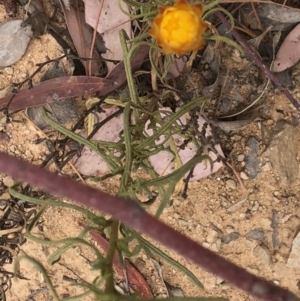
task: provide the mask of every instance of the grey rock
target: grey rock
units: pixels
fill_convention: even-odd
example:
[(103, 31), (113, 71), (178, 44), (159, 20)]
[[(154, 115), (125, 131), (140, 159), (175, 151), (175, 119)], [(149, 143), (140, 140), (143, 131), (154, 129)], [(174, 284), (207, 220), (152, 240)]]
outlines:
[(266, 266), (270, 266), (272, 262), (270, 253), (268, 249), (264, 246), (263, 245), (259, 245), (255, 247), (253, 251), (253, 255), (263, 264)]
[(252, 179), (256, 177), (260, 171), (259, 166), (259, 159), (257, 153), (258, 152), (260, 143), (253, 137), (250, 137), (247, 142), (246, 144), (250, 150), (248, 152), (246, 155), (245, 162), (245, 171), (248, 176), (248, 177)]
[[(26, 112), (29, 118), (41, 129), (46, 129), (50, 125), (43, 120), (41, 108), (43, 107), (52, 113), (51, 118), (58, 123), (63, 124), (76, 119), (80, 116), (79, 115), (78, 110), (73, 98), (65, 98), (51, 104), (47, 104), (42, 106), (27, 108)], [(52, 63), (49, 68), (41, 79), (41, 81), (45, 81), (54, 78), (66, 76), (66, 73), (63, 66), (61, 62), (57, 63)]]
[(272, 236), (272, 240), (273, 248), (276, 249), (278, 248), (280, 244), (279, 237), (279, 215), (278, 211), (277, 211), (273, 209), (272, 212), (272, 218), (271, 227), (273, 230)]
[(229, 244), (232, 240), (233, 241), (237, 240), (240, 236), (241, 235), (237, 232), (231, 232), (231, 233), (223, 235), (221, 238), (221, 242), (225, 244)]
[(287, 266), (296, 269), (300, 269), (300, 231), (294, 239), (292, 244), (292, 248), (287, 261)]
[(264, 239), (264, 230), (261, 228), (256, 228), (250, 231), (245, 235), (246, 239), (250, 240), (251, 241), (258, 241), (262, 242)]
[(0, 67), (6, 67), (11, 65), (17, 62), (21, 59), (24, 54), (31, 39), (32, 35), (32, 31), (30, 26), (24, 26), (22, 20), (13, 20), (2, 24), (0, 24), (0, 37), (1, 35), (0, 44)]
[(297, 151), (299, 147), (299, 143), (297, 138), (298, 136), (298, 130), (294, 127), (290, 125), (286, 124), (282, 122), (278, 122), (273, 131), (271, 140), (270, 144), (268, 148), (262, 157), (269, 158), (274, 171), (278, 174), (281, 184), (286, 185), (291, 185), (294, 181), (298, 179), (299, 174), (299, 170), (297, 159)]

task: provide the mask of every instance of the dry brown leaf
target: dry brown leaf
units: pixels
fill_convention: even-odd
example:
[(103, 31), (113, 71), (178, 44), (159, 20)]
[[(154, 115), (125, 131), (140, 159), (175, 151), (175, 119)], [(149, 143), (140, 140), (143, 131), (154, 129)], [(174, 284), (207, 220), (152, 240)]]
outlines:
[[(149, 299), (153, 299), (153, 295), (149, 286), (146, 281), (136, 268), (132, 265), (128, 259), (124, 260), (129, 285), (133, 291), (137, 293), (141, 298)], [(90, 234), (97, 244), (102, 251), (107, 252), (108, 248), (108, 243), (105, 238), (95, 231), (90, 231)], [(115, 270), (116, 270), (120, 277), (124, 278), (124, 269), (120, 260), (117, 254), (115, 254), (113, 262), (113, 266)], [(85, 228), (88, 226), (86, 224), (80, 222), (79, 225)]]
[[(79, 56), (85, 58), (90, 57), (90, 51), (92, 43), (92, 29), (86, 24), (83, 12), (79, 11), (77, 13), (76, 9), (71, 6), (67, 9), (64, 5), (61, 5), (66, 21), (67, 26), (73, 42)], [(86, 70), (86, 74), (91, 75), (99, 74), (99, 66), (97, 60), (93, 60), (89, 62), (82, 62)], [(91, 58), (96, 59), (100, 58), (94, 50)], [(91, 74), (89, 72), (89, 63), (91, 63), (92, 67), (91, 70)]]

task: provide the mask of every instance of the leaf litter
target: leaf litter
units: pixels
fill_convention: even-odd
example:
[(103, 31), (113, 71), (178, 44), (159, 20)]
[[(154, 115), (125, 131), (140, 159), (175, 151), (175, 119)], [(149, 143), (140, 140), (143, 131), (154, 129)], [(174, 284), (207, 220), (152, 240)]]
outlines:
[[(43, 88), (39, 90), (40, 84), (38, 84), (35, 88), (34, 86), (33, 91), (29, 90), (25, 89), (25, 90), (21, 90), (14, 98), (12, 103), (11, 104), (10, 109), (17, 110), (33, 105), (42, 104), (48, 101), (53, 101), (53, 95), (58, 94), (58, 98), (62, 98), (68, 94), (67, 85), (68, 81), (73, 79), (70, 77), (60, 78), (59, 82), (66, 83), (66, 85), (62, 86), (61, 90), (54, 91), (54, 87), (52, 90), (51, 85), (55, 86), (55, 83), (58, 83), (58, 81), (50, 81), (43, 87), (47, 88)], [(120, 87), (125, 80), (124, 64), (123, 66), (121, 62), (120, 65), (120, 69), (114, 73), (114, 69), (106, 78), (108, 80), (112, 80), (111, 84), (112, 84), (107, 91), (108, 92), (106, 93), (111, 93), (116, 87)], [(29, 91), (33, 92), (35, 90), (37, 90), (36, 93), (38, 99), (41, 95), (40, 103), (29, 104), (30, 102), (28, 104), (28, 97), (30, 97), (30, 93), (26, 94), (26, 90)], [(86, 48), (83, 53), (87, 54), (87, 56), (90, 56), (90, 48), (89, 48), (92, 44), (92, 37), (90, 34), (89, 41), (87, 44), (78, 42), (75, 47), (77, 50), (81, 48), (81, 50), (84, 45), (88, 45), (90, 46)], [(79, 95), (83, 95), (82, 91), (88, 91), (87, 88), (85, 80), (84, 81), (82, 77), (83, 86), (82, 87), (78, 86), (79, 87), (74, 88), (78, 93), (71, 94), (71, 96)], [(95, 80), (95, 86), (99, 88), (102, 91), (101, 84), (96, 85), (98, 84), (96, 83), (105, 83), (104, 87), (106, 84), (110, 83), (100, 78), (97, 80)], [(214, 88), (214, 90), (221, 87), (219, 86), (225, 83), (221, 80), (219, 84), (215, 76), (214, 79), (215, 80), (210, 83), (214, 85), (214, 81), (217, 82), (217, 84), (216, 85), (211, 87), (211, 89)], [(175, 202), (177, 204), (172, 214), (177, 213), (174, 211), (178, 211), (180, 212), (179, 208), (181, 208), (182, 215), (184, 215), (184, 207)], [(84, 63), (86, 70), (88, 74), (95, 74), (91, 70), (95, 70), (98, 69), (94, 67), (91, 69), (88, 66), (88, 64)], [(217, 71), (217, 78), (224, 78), (224, 70), (221, 68), (222, 69)], [(226, 96), (236, 101), (236, 98), (232, 97), (231, 93), (227, 90), (228, 91), (224, 90), (222, 91), (225, 92)], [(224, 49), (221, 54), (221, 56), (228, 55), (232, 59), (238, 59), (229, 53), (225, 54), (223, 52), (228, 50)], [(208, 287), (212, 284), (209, 283), (209, 277), (205, 277), (204, 281), (207, 287)], [(171, 224), (175, 225), (176, 227), (176, 220), (181, 221), (185, 219), (180, 219), (174, 218), (176, 219), (172, 219)], [(11, 95), (8, 99), (7, 97), (3, 102), (3, 108), (7, 104), (11, 97)], [(140, 77), (139, 79), (141, 87), (146, 88), (147, 88), (147, 86), (143, 86), (143, 78)], [(243, 92), (239, 92), (239, 93), (244, 101), (246, 98), (244, 93)], [(213, 114), (211, 115), (212, 112), (208, 109), (208, 115), (210, 119), (213, 115), (215, 119), (216, 118)], [(139, 70), (140, 67), (144, 59), (142, 57), (141, 60), (141, 64), (137, 64), (140, 65), (134, 70)], [(166, 98), (163, 102), (164, 104), (169, 102), (171, 98)], [(82, 25), (82, 18), (81, 21), (77, 22), (77, 26), (81, 27)], [(238, 196), (238, 193), (236, 193), (232, 192), (232, 195), (236, 197)], [(93, 77), (87, 77), (86, 80), (93, 80)], [(132, 60), (132, 64), (136, 64), (136, 60)], [(231, 177), (230, 173), (225, 173), (225, 175)], [(202, 183), (207, 183), (209, 186), (209, 181), (205, 181)], [(205, 211), (206, 205), (201, 209)], [(205, 232), (200, 232), (204, 235), (202, 236), (205, 237)], [(283, 109), (279, 105), (279, 111)], [(174, 77), (178, 76), (178, 74), (174, 74), (173, 73)], [(208, 232), (209, 231), (209, 227), (204, 227), (206, 228)], [(80, 76), (78, 79), (78, 83), (80, 83)], [(226, 147), (226, 152), (224, 153), (228, 154), (228, 151)], [(119, 81), (120, 78), (123, 78), (123, 81)], [(67, 25), (69, 26), (69, 30), (73, 26)], [(14, 102), (16, 100), (16, 104), (14, 108)], [(229, 80), (233, 82), (235, 81), (234, 77), (233, 80)], [(212, 203), (208, 203), (210, 204), (212, 208), (213, 207)], [(286, 108), (284, 107), (283, 111), (286, 111)], [(216, 182), (215, 185), (218, 185), (218, 182)], [(125, 98), (126, 96), (126, 89), (125, 91)], [(106, 92), (99, 92), (105, 94)], [(121, 103), (117, 101), (118, 105), (119, 104)], [(194, 67), (192, 68), (195, 68), (195, 64), (194, 62)], [(205, 86), (207, 86), (207, 83), (205, 83)], [(186, 220), (188, 220), (187, 216), (186, 218), (185, 216)], [(172, 273), (168, 274), (172, 276)], [(213, 286), (214, 289), (217, 286)], [(47, 86), (48, 84), (50, 88), (47, 87)], [(238, 149), (234, 150), (232, 151), (238, 151), (236, 150)], [(161, 66), (165, 64), (163, 62), (163, 64)], [(107, 72), (107, 70), (103, 71)], [(254, 131), (256, 134), (258, 133)], [(222, 218), (226, 218), (226, 216)], [(163, 87), (167, 87), (167, 84), (166, 86)], [(168, 211), (172, 211), (172, 208), (171, 210)], [(225, 145), (224, 142), (223, 145)], [(217, 207), (214, 208), (217, 209)], [(229, 254), (231, 254), (230, 251)], [(84, 55), (79, 55), (82, 56)], [(91, 86), (93, 85), (92, 83)], [(275, 105), (276, 107), (276, 102)], [(171, 106), (172, 108), (172, 103)]]

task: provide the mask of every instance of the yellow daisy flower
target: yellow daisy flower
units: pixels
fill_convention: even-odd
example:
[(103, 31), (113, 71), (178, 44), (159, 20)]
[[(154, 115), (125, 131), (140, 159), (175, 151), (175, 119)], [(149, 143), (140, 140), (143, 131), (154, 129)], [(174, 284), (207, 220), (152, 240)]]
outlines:
[(173, 54), (182, 55), (194, 50), (198, 50), (203, 48), (204, 43), (202, 35), (207, 28), (207, 24), (202, 21), (202, 5), (191, 5), (185, 0), (178, 0), (174, 5), (161, 8), (158, 15), (153, 19), (153, 27), (150, 29), (149, 34), (156, 39), (158, 44), (162, 49), (164, 54)]

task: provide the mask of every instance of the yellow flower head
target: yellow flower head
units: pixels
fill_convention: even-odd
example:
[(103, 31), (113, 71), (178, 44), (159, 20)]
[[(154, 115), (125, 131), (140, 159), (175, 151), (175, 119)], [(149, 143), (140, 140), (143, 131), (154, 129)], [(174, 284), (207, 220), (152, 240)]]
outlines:
[(156, 39), (158, 44), (162, 49), (165, 54), (169, 54), (173, 53), (180, 55), (187, 53), (193, 50), (197, 50), (202, 48), (204, 43), (202, 35), (207, 28), (207, 24), (202, 21), (202, 5), (191, 5), (185, 0), (179, 0), (172, 6), (168, 6), (160, 9), (159, 15), (155, 17), (153, 21), (153, 27), (150, 29), (149, 34)]

